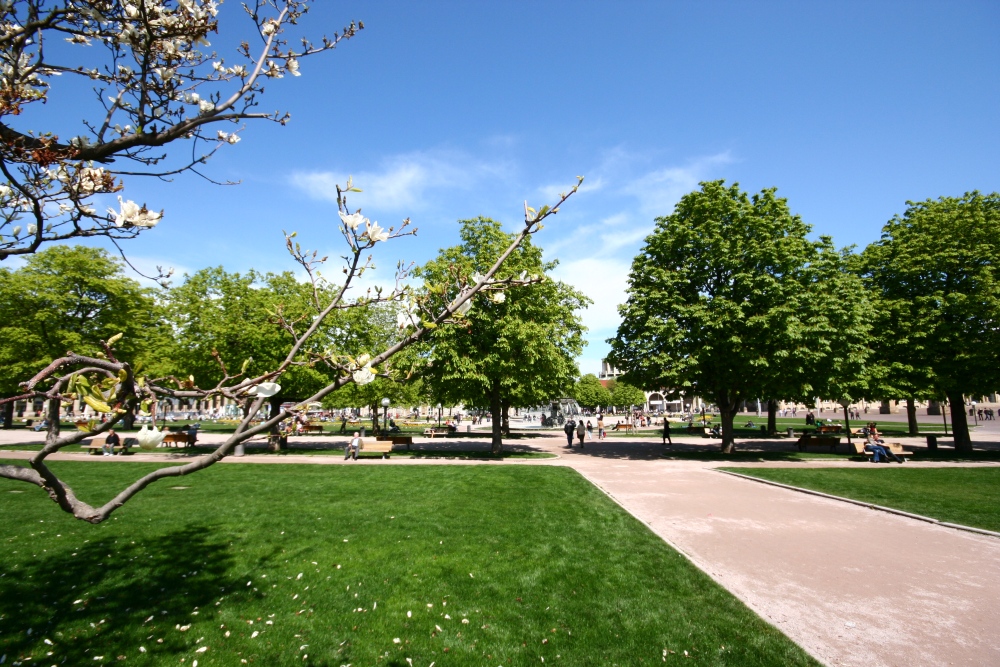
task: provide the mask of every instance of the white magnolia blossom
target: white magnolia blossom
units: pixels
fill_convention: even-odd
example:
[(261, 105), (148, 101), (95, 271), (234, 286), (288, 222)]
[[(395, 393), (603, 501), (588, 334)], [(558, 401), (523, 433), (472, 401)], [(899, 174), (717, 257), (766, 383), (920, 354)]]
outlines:
[(371, 223), (366, 218), (365, 222), (367, 230), (367, 236), (372, 242), (387, 241), (389, 238), (389, 233), (379, 226), (377, 222)]
[(202, 113), (209, 113), (215, 109), (215, 104), (208, 100), (201, 100), (199, 103), (199, 108)]
[(368, 363), (352, 373), (354, 382), (358, 385), (361, 386), (365, 385), (371, 382), (375, 379), (375, 375), (371, 367), (370, 363)]
[(262, 35), (269, 36), (275, 34), (278, 28), (278, 22), (274, 19), (268, 19), (264, 24), (261, 29)]
[(154, 449), (160, 445), (165, 437), (166, 433), (158, 430), (154, 424), (150, 429), (144, 424), (136, 436), (139, 444), (142, 449)]
[(76, 192), (81, 196), (86, 196), (105, 190), (104, 184), (107, 172), (101, 168), (96, 168), (86, 167), (79, 171), (75, 188)]
[(471, 310), (474, 301), (470, 298), (457, 307), (454, 311), (456, 314), (464, 316)]
[(144, 206), (140, 206), (131, 200), (123, 201), (121, 196), (119, 196), (120, 210), (117, 212), (110, 208), (108, 210), (109, 215), (115, 216), (115, 225), (118, 227), (129, 226), (150, 228), (156, 226), (162, 217), (162, 213), (150, 211)]
[(256, 386), (249, 389), (248, 394), (263, 397), (271, 397), (279, 393), (281, 389), (280, 384), (272, 382), (263, 382)]
[(28, 226), (27, 224), (27, 231), (28, 235), (34, 236), (36, 234), (37, 230), (37, 225), (33, 224), (29, 224)]
[(492, 301), (498, 304), (503, 303), (506, 299), (506, 294), (503, 292), (494, 292), (491, 296)]
[(222, 131), (218, 131), (217, 135), (220, 141), (226, 142), (230, 144), (235, 144), (240, 141), (240, 137), (235, 133), (227, 133)]
[(299, 64), (296, 58), (288, 58), (286, 62), (286, 68), (289, 73), (293, 76), (300, 76), (299, 68)]
[(340, 217), (345, 226), (352, 230), (356, 230), (362, 223), (366, 223), (369, 221), (360, 214), (360, 211), (352, 214), (346, 215), (342, 212), (339, 212)]

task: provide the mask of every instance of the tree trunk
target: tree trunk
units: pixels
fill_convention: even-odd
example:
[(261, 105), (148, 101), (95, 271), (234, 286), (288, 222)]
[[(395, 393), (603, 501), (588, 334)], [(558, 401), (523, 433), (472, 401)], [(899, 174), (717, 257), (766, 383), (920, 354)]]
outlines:
[(14, 401), (5, 404), (3, 411), (3, 429), (11, 429), (12, 427), (14, 415)]
[(494, 379), (491, 383), (490, 393), (491, 425), (491, 452), (499, 455), (502, 451), (502, 406), (500, 384), (499, 379)]
[(733, 430), (735, 414), (738, 407), (738, 401), (729, 398), (728, 392), (722, 392), (719, 396), (717, 402), (720, 414), (722, 430), (722, 441), (720, 448), (723, 453), (733, 453), (735, 446), (735, 439)]
[(777, 401), (773, 399), (769, 399), (767, 402), (767, 408), (768, 412), (767, 419), (767, 433), (772, 436), (777, 434), (776, 418), (777, 408)]
[(379, 427), (379, 419), (378, 404), (369, 406), (372, 416), (372, 434), (376, 436), (380, 434)]
[(506, 402), (502, 402), (502, 426), (501, 431), (503, 436), (509, 437), (510, 433), (509, 411), (510, 407)]
[(968, 426), (967, 416), (964, 403), (964, 398), (962, 394), (949, 392), (948, 397), (952, 419), (953, 434), (956, 452), (969, 453), (972, 451), (972, 446)]
[(917, 421), (915, 401), (912, 397), (906, 399), (906, 407), (908, 422), (909, 435), (914, 436), (918, 435), (919, 431)]
[[(277, 424), (271, 428), (268, 440), (268, 450), (272, 452), (277, 452), (284, 448), (282, 442), (288, 442), (282, 438), (279, 430), (280, 424)], [(275, 395), (269, 398), (269, 407), (270, 411), (269, 416), (277, 415), (280, 410), (281, 403), (284, 402), (284, 397), (280, 395)]]

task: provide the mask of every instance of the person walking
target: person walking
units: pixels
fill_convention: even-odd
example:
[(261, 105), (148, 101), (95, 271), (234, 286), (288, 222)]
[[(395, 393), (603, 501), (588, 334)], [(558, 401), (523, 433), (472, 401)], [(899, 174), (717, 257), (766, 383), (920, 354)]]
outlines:
[(570, 419), (565, 422), (564, 428), (564, 432), (566, 433), (568, 441), (568, 446), (572, 449), (575, 429), (575, 422)]
[(583, 449), (584, 447), (584, 440), (587, 434), (585, 422), (581, 418), (577, 425), (577, 434), (579, 441), (580, 448)]
[(604, 420), (603, 413), (598, 413), (597, 418), (597, 422), (598, 434), (599, 440), (604, 440), (606, 436), (604, 425)]
[(662, 437), (663, 441), (662, 445), (666, 445), (669, 443), (672, 447), (672, 442), (670, 434), (670, 424), (668, 419), (664, 416)]
[(587, 437), (588, 441), (593, 441), (592, 433), (593, 431), (593, 426), (590, 420), (588, 419), (586, 423)]

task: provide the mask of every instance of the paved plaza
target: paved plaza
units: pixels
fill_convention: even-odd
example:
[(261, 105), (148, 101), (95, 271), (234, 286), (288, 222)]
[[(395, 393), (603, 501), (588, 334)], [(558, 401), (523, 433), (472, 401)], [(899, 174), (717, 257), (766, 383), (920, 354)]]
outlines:
[[(995, 620), (1000, 614), (1000, 538), (977, 534), (731, 476), (714, 469), (725, 464), (666, 458), (659, 442), (648, 437), (614, 438), (569, 450), (561, 433), (536, 437), (516, 442), (516, 448), (558, 454), (555, 459), (510, 459), (488, 462), (439, 458), (344, 461), (340, 456), (258, 455), (226, 459), (226, 465), (247, 462), (346, 465), (533, 465), (568, 466), (579, 472), (740, 599), (825, 664), (858, 666), (967, 665), (1000, 664), (1000, 634), (995, 631)], [(107, 458), (78, 453), (61, 454), (53, 458), (121, 464), (187, 456), (139, 453), (132, 456)], [(415, 447), (439, 450), (489, 448), (485, 432), (482, 438), (425, 441), (417, 437)], [(823, 459), (811, 462), (773, 462), (735, 465), (815, 467), (872, 465), (859, 462)], [(989, 425), (973, 434), (978, 445), (1000, 447), (1000, 428)], [(23, 431), (0, 431), (0, 444), (37, 441), (39, 434)], [(712, 447), (706, 439), (675, 437), (676, 450)], [(909, 462), (908, 467), (999, 464), (938, 464)], [(31, 452), (4, 452), (4, 458), (27, 458)], [(200, 442), (222, 442), (223, 436), (204, 434)], [(761, 441), (760, 446), (789, 448), (789, 444)], [(344, 437), (322, 436), (322, 441), (343, 442)], [(321, 442), (316, 436), (300, 439), (304, 443)]]

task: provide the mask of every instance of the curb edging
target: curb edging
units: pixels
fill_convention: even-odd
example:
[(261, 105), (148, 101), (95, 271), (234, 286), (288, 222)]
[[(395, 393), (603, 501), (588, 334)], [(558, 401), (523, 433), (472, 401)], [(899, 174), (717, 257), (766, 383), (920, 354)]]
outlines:
[(848, 503), (866, 508), (893, 514), (949, 528), (1000, 538), (1000, 533), (984, 529), (941, 521), (937, 519), (892, 508), (812, 490), (806, 488), (793, 486), (761, 478), (718, 468), (713, 468), (714, 471), (755, 482), (766, 484), (789, 490), (808, 494), (824, 498)]

